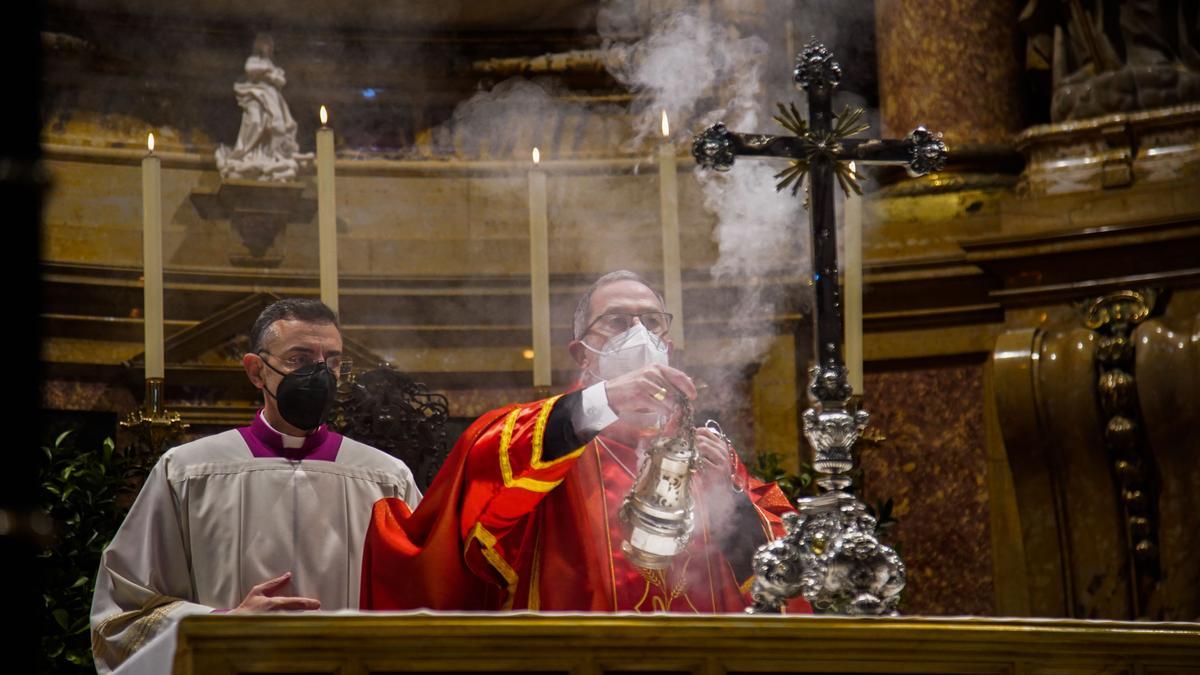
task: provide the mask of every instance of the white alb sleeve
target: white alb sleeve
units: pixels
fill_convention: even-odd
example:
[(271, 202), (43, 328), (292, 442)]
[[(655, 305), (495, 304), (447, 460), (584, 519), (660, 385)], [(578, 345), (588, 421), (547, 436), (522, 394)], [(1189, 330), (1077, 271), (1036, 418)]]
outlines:
[(583, 389), (581, 396), (581, 404), (572, 417), (572, 423), (577, 435), (581, 436), (594, 435), (610, 425), (619, 418), (609, 405), (604, 382), (600, 382)]

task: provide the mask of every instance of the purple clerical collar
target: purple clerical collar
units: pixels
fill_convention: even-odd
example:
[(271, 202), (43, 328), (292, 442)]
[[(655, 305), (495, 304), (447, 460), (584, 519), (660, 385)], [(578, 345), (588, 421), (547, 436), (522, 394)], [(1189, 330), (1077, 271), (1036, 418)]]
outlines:
[(307, 436), (300, 447), (292, 448), (284, 447), (283, 435), (271, 427), (264, 419), (260, 410), (250, 426), (238, 429), (255, 458), (284, 458), (294, 460), (312, 460), (335, 461), (343, 436), (329, 430), (324, 424)]

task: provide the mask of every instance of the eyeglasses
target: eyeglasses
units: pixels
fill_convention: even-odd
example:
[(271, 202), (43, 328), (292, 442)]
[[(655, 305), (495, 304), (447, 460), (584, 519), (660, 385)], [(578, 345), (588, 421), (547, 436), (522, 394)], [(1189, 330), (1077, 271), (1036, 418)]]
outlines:
[[(285, 359), (264, 350), (260, 350), (259, 355), (275, 356), (286, 368), (288, 373), (322, 362), (307, 354), (294, 354)], [(323, 362), (330, 371), (338, 375), (350, 375), (353, 363), (350, 358), (338, 355), (327, 358)]]
[(592, 321), (584, 332), (584, 335), (594, 330), (605, 337), (610, 337), (624, 332), (632, 327), (636, 318), (649, 332), (657, 337), (663, 337), (669, 330), (673, 315), (667, 312), (653, 311), (652, 312), (632, 313), (616, 312), (602, 314)]

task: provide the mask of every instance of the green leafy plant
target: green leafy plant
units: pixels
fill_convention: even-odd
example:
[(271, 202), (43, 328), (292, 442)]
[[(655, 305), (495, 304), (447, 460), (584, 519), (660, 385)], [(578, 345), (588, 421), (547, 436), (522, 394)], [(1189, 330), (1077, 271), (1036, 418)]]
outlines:
[(95, 578), (102, 552), (115, 534), (155, 457), (134, 448), (117, 450), (111, 438), (104, 439), (99, 448), (75, 448), (71, 430), (58, 434), (51, 445), (42, 447), (44, 456), (40, 478), (42, 508), (55, 524), (54, 542), (39, 555), (45, 586), (45, 610), (42, 619), (43, 672), (94, 672), (90, 643), (89, 616)]
[(811, 465), (801, 462), (799, 473), (794, 474), (790, 473), (782, 466), (781, 455), (771, 452), (761, 452), (756, 455), (754, 464), (748, 468), (750, 473), (761, 480), (768, 482), (775, 482), (793, 504), (802, 497), (813, 496), (817, 495), (817, 487), (814, 482), (816, 475)]

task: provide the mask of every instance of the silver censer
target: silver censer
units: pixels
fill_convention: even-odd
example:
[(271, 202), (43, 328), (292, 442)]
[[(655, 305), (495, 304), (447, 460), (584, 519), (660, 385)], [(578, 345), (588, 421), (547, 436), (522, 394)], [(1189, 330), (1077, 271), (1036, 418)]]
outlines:
[(695, 447), (693, 413), (690, 402), (681, 396), (682, 412), (678, 435), (658, 437), (639, 460), (638, 475), (619, 512), (626, 536), (621, 549), (631, 563), (644, 569), (659, 570), (669, 567), (674, 556), (683, 550), (691, 540), (693, 528), (693, 513), (692, 476), (698, 467), (699, 455)]
[(823, 491), (819, 496), (799, 499), (798, 512), (783, 517), (786, 535), (759, 548), (752, 559), (755, 578), (752, 588), (753, 603), (747, 613), (775, 613), (790, 598), (802, 595), (817, 612), (853, 615), (896, 615), (900, 594), (905, 585), (905, 566), (893, 549), (879, 542), (874, 534), (876, 522), (859, 500), (845, 490), (852, 484), (848, 474), (853, 465), (851, 450), (870, 417), (865, 411), (851, 409), (849, 389), (836, 367), (812, 368), (810, 390), (816, 400), (803, 416), (805, 434), (814, 450), (814, 469), (822, 475), (816, 482)]

